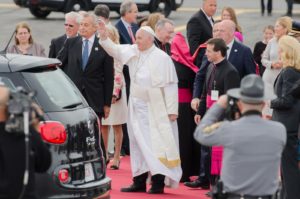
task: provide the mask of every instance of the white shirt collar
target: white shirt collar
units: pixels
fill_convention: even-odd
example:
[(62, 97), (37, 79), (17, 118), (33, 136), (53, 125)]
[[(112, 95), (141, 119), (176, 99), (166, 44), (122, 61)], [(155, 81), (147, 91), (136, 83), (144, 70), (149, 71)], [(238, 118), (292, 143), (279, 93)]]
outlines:
[(213, 27), (213, 21), (212, 17), (208, 16), (205, 11), (201, 8), (201, 9), (210, 23)]
[(127, 22), (121, 17), (121, 20), (126, 28), (127, 32), (128, 30), (129, 25), (131, 28), (131, 24)]
[(229, 56), (231, 52), (232, 47), (235, 40), (234, 39), (228, 44), (227, 45), (228, 49), (227, 50), (227, 56), (229, 59)]
[[(88, 37), (89, 43), (89, 44), (93, 44), (95, 39), (95, 34), (93, 34), (89, 39)], [(82, 37), (82, 41), (84, 42), (87, 38)]]

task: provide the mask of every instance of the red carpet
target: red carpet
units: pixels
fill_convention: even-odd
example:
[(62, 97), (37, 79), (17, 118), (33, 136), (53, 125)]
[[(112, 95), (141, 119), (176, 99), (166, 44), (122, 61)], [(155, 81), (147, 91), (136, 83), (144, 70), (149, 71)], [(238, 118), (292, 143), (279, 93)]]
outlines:
[[(107, 172), (107, 176), (109, 176), (112, 180), (112, 182), (111, 199), (130, 199), (134, 198), (139, 199), (206, 199), (210, 198), (204, 195), (207, 191), (208, 190), (195, 189), (191, 189), (186, 187), (181, 183), (178, 189), (175, 189), (165, 188), (165, 194), (155, 194), (153, 195), (145, 193), (124, 193), (120, 192), (120, 188), (126, 186), (130, 185), (132, 183), (132, 179), (130, 167), (130, 161), (129, 156), (126, 156), (121, 159), (120, 169), (118, 170), (111, 170), (110, 168), (110, 164), (108, 165)], [(149, 190), (150, 186), (148, 186)]]

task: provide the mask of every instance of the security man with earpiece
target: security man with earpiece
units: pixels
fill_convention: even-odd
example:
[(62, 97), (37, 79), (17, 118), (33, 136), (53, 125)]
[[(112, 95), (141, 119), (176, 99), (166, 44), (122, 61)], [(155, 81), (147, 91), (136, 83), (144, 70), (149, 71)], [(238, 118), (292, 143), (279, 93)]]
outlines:
[[(215, 105), (209, 109), (195, 131), (194, 136), (197, 141), (204, 145), (211, 146), (223, 146), (224, 148), (220, 182), (222, 183), (221, 189), (214, 193), (214, 198), (237, 199), (275, 199), (279, 186), (279, 171), (281, 156), (283, 150), (286, 142), (286, 129), (281, 123), (263, 119), (261, 112), (264, 106), (264, 100), (272, 99), (275, 97), (267, 94), (268, 90), (264, 90), (264, 84), (261, 78), (256, 75), (252, 74), (246, 76), (242, 79), (240, 88), (228, 90), (227, 95), (221, 96)], [(225, 111), (228, 106), (228, 97), (237, 99), (237, 106), (242, 116), (234, 121), (221, 121), (224, 117)]]
[[(26, 137), (24, 132), (8, 132), (5, 127), (8, 119), (8, 109), (7, 105), (10, 98), (10, 93), (8, 88), (0, 84), (0, 199), (36, 199), (39, 197), (35, 195), (35, 182), (34, 178), (35, 172), (45, 172), (49, 167), (51, 163), (51, 153), (41, 139), (40, 135), (37, 131), (39, 122), (36, 115), (41, 114), (39, 109), (34, 110), (37, 112), (31, 113), (31, 123), (29, 131), (29, 136), (28, 145), (24, 144), (26, 143), (24, 138)], [(28, 166), (26, 166), (26, 161), (28, 161)]]

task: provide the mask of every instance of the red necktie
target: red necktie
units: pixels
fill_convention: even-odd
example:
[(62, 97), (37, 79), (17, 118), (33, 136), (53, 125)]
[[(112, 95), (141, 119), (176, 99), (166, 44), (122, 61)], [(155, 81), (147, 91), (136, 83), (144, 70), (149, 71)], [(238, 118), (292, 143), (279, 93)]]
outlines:
[(128, 29), (129, 35), (133, 44), (135, 44), (135, 38), (133, 34), (131, 26), (128, 26)]

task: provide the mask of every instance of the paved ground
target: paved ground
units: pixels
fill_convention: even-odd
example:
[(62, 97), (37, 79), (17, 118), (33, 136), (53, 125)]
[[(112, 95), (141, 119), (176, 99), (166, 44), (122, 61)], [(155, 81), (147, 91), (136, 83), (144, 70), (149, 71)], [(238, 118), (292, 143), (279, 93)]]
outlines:
[[(14, 5), (12, 0), (1, 0), (0, 5), (0, 48), (4, 48), (15, 27), (15, 24), (21, 21), (28, 21), (32, 27), (33, 37), (36, 41), (44, 45), (47, 50), (51, 39), (60, 35), (63, 34), (63, 20), (64, 14), (52, 12), (46, 20), (39, 20), (33, 17), (27, 9), (18, 7)], [(274, 1), (274, 11), (272, 17), (261, 17), (259, 7), (259, 0), (219, 0), (217, 16), (219, 14), (223, 6), (229, 6), (235, 8), (238, 14), (238, 20), (243, 30), (246, 45), (247, 43), (252, 49), (256, 41), (260, 40), (261, 36), (261, 31), (266, 24), (274, 24), (275, 20), (286, 12), (286, 7), (285, 0), (280, 0)], [(200, 0), (184, 0), (183, 6), (176, 12), (171, 13), (170, 18), (176, 22), (176, 30), (181, 31), (185, 34), (185, 26), (191, 15), (199, 9), (201, 2)], [(295, 20), (300, 20), (300, 5), (295, 5), (295, 9), (296, 14), (294, 17)], [(118, 15), (113, 12), (112, 17), (113, 22), (117, 20)], [(147, 11), (141, 14), (147, 14)]]

